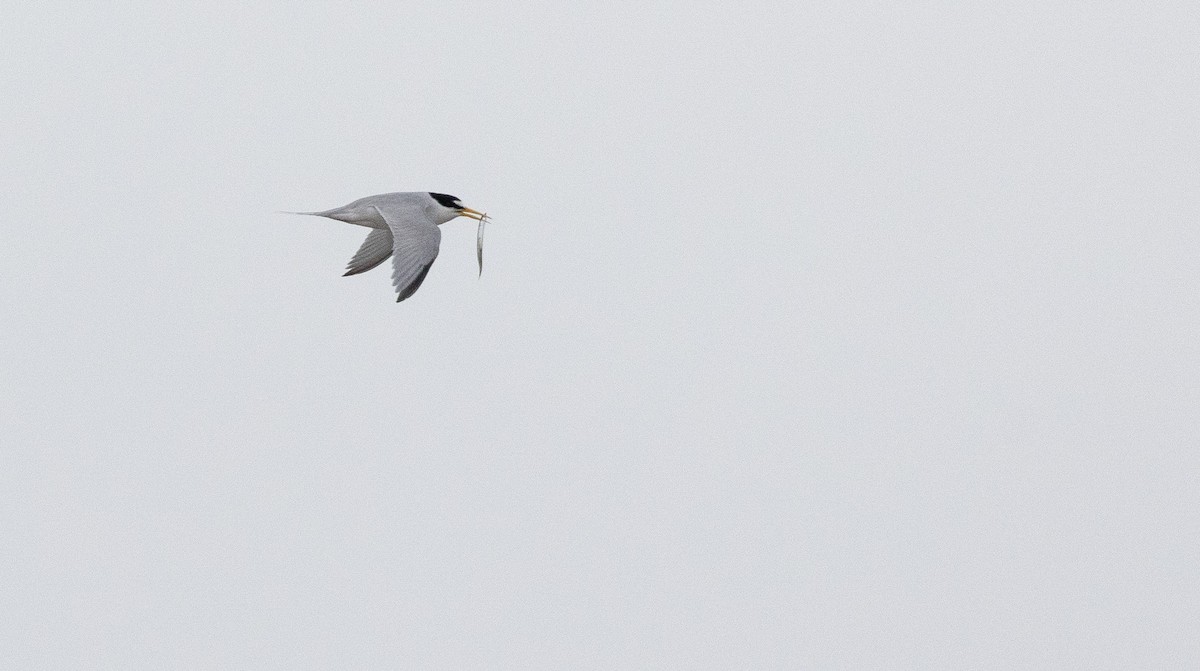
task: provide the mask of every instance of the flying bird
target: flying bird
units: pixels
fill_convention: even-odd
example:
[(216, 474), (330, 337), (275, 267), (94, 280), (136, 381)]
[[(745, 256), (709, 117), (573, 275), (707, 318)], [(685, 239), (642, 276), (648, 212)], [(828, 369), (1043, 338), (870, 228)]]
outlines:
[(478, 219), (477, 252), (481, 274), (483, 226), (488, 219), (486, 214), (463, 206), (459, 198), (446, 194), (427, 192), (396, 192), (365, 197), (338, 208), (316, 212), (288, 212), (292, 214), (320, 216), (371, 228), (371, 232), (347, 266), (346, 276), (358, 274), (373, 268), (393, 257), (393, 281), (399, 302), (411, 297), (423, 282), (439, 251), (441, 233), (438, 226), (460, 216)]

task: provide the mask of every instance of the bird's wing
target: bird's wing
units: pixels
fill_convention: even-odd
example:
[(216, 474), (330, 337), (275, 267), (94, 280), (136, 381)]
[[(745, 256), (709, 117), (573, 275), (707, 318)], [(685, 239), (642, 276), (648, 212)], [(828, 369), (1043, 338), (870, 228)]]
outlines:
[(414, 211), (404, 210), (376, 205), (377, 210), (387, 223), (391, 231), (393, 239), (393, 283), (398, 294), (397, 302), (407, 299), (419, 288), (439, 252), (441, 234), (437, 225), (421, 213), (413, 217)]
[(364, 272), (377, 266), (386, 260), (393, 252), (393, 236), (390, 229), (372, 229), (359, 249), (347, 266), (347, 271), (344, 276), (352, 275)]

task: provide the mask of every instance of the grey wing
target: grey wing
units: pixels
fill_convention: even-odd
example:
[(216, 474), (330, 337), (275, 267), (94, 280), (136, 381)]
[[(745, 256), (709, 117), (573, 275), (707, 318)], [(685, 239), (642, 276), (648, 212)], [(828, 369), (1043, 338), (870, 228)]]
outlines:
[(393, 235), (389, 229), (375, 229), (370, 232), (357, 252), (347, 266), (347, 271), (344, 276), (352, 275), (364, 272), (379, 265), (393, 254)]
[(393, 240), (393, 283), (398, 294), (397, 302), (403, 301), (414, 294), (424, 280), (439, 251), (441, 234), (437, 224), (422, 215), (414, 217), (407, 211), (394, 211), (389, 208), (376, 207), (391, 229)]

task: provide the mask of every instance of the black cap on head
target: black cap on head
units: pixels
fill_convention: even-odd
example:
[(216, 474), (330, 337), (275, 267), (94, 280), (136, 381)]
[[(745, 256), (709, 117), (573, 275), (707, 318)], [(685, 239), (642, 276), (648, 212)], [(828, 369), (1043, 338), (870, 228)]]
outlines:
[(430, 192), (429, 195), (440, 204), (447, 208), (458, 209), (462, 208), (459, 198), (450, 195)]

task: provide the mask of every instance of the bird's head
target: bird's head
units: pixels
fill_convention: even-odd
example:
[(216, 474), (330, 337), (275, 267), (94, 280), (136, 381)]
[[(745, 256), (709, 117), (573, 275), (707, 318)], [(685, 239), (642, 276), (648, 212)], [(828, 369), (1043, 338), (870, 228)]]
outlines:
[(434, 202), (433, 209), (438, 218), (444, 221), (448, 221), (458, 216), (466, 216), (478, 220), (482, 219), (485, 215), (481, 212), (463, 206), (459, 198), (450, 195), (430, 192), (429, 195)]

